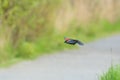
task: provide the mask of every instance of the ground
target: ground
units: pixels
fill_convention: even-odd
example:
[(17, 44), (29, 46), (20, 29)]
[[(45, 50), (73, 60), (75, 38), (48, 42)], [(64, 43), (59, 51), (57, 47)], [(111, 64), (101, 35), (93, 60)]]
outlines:
[(55, 54), (47, 55), (45, 55), (33, 61), (27, 61), (19, 63), (8, 68), (1, 68), (0, 71), (0, 80), (98, 80), (100, 75), (104, 73), (103, 72), (107, 71), (108, 69), (111, 65), (115, 65), (120, 63), (120, 35), (118, 35), (108, 38), (104, 38), (100, 40), (86, 44), (78, 50), (73, 50), (60, 52)]

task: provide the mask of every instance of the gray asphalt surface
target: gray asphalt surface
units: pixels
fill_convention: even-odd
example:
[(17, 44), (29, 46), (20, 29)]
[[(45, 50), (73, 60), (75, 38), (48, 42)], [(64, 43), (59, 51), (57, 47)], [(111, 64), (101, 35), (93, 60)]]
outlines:
[[(100, 75), (104, 73), (103, 72), (107, 71), (107, 70), (111, 65), (111, 64), (115, 65), (120, 63), (120, 35), (118, 35), (116, 36), (102, 39), (98, 41), (92, 42), (88, 44), (87, 44), (83, 47), (80, 48), (80, 50), (73, 50), (57, 53), (58, 54), (45, 55), (33, 61), (28, 61), (19, 63), (10, 67), (11, 68), (4, 69), (0, 69), (0, 80), (98, 80)], [(112, 51), (111, 49), (112, 47)]]

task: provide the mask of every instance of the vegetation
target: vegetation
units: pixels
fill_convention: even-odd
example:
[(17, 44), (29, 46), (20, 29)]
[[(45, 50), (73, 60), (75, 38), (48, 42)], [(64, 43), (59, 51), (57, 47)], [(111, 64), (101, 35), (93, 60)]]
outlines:
[[(46, 53), (50, 53), (54, 51), (63, 50), (71, 48), (73, 48), (73, 46), (63, 44), (63, 37), (66, 36), (70, 36), (70, 37), (79, 39), (82, 41), (87, 42), (95, 39), (101, 37), (103, 37), (109, 34), (109, 35), (120, 31), (120, 23), (119, 8), (117, 8), (117, 6), (119, 7), (119, 1), (113, 2), (103, 6), (109, 6), (111, 5), (113, 7), (105, 7), (103, 8), (101, 0), (92, 0), (94, 1), (85, 0), (81, 2), (82, 6), (78, 6), (80, 5), (78, 4), (80, 0), (65, 0), (67, 1), (61, 0), (19, 0), (21, 1), (15, 0), (0, 0), (0, 64), (3, 64), (8, 62), (10, 63), (14, 62), (18, 60), (25, 59), (35, 58), (36, 56), (41, 55)], [(109, 12), (109, 9), (110, 9), (111, 12)], [(108, 14), (109, 13), (109, 15), (105, 15)], [(98, 10), (95, 9), (97, 8)]]
[(105, 73), (101, 76), (100, 80), (120, 80), (120, 66), (116, 65), (118, 66), (113, 67), (113, 66), (108, 70), (109, 71)]

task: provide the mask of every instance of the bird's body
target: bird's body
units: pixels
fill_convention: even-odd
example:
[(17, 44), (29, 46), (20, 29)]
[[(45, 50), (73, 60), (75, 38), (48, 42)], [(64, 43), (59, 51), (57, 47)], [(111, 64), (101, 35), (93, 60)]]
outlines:
[(63, 38), (65, 39), (65, 43), (73, 45), (77, 44), (82, 45), (84, 44), (81, 42), (81, 41), (73, 39), (67, 38)]

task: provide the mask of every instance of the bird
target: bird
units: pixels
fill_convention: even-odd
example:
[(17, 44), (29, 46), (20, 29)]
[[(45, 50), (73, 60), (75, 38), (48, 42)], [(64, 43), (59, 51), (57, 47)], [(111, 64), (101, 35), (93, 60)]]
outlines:
[(79, 44), (81, 46), (85, 45), (80, 41), (78, 40), (65, 37), (64, 36), (64, 41), (65, 39), (64, 43), (71, 44), (72, 45)]

